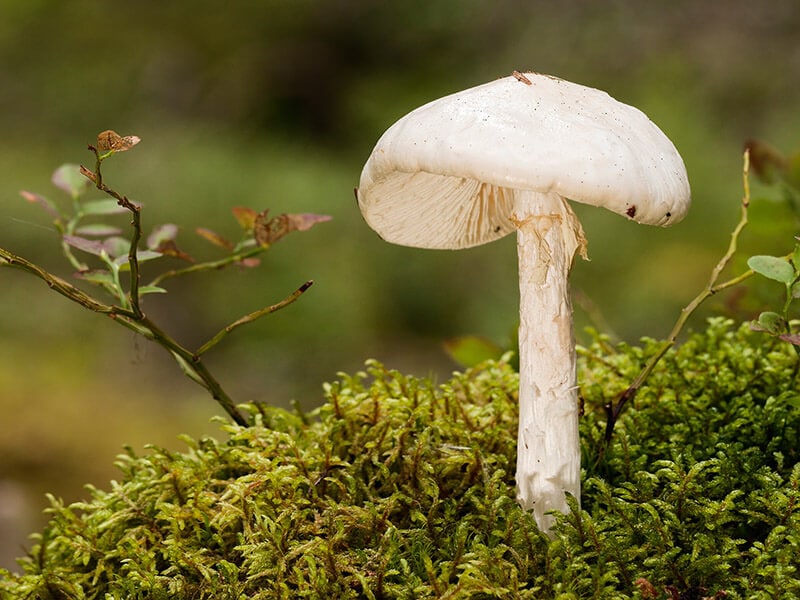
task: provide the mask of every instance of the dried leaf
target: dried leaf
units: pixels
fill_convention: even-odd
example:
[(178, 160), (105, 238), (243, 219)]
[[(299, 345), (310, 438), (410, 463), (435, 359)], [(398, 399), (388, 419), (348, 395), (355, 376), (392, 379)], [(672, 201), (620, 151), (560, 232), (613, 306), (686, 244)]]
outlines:
[(233, 250), (234, 245), (226, 239), (215, 232), (206, 228), (197, 227), (195, 231), (198, 235), (216, 246), (229, 250)]
[(55, 170), (51, 176), (51, 180), (54, 185), (71, 196), (73, 198), (77, 198), (89, 188), (91, 182), (82, 174), (80, 166), (75, 164), (64, 164)]
[(273, 244), (289, 232), (288, 227), (288, 220), (285, 214), (272, 218), (268, 218), (268, 209), (257, 214), (254, 224), (254, 237), (257, 243), (262, 246), (267, 246)]
[(139, 137), (134, 135), (128, 136), (121, 136), (113, 130), (106, 130), (97, 135), (97, 150), (106, 151), (122, 152), (130, 149), (141, 141)]
[(749, 154), (750, 165), (753, 171), (760, 180), (767, 184), (771, 184), (783, 176), (787, 168), (786, 158), (775, 148), (761, 141), (751, 139), (746, 141), (745, 147)]
[(257, 215), (254, 225), (254, 236), (257, 243), (263, 246), (273, 244), (289, 233), (295, 231), (306, 231), (318, 223), (331, 220), (331, 216), (307, 213), (297, 214), (282, 214), (273, 218), (268, 218), (268, 209)]
[(165, 256), (169, 256), (183, 260), (187, 262), (194, 263), (194, 259), (187, 253), (179, 249), (173, 240), (164, 240), (156, 247), (151, 249)]
[(241, 227), (245, 232), (249, 232), (253, 230), (258, 213), (253, 209), (245, 207), (234, 207), (232, 210), (233, 215)]

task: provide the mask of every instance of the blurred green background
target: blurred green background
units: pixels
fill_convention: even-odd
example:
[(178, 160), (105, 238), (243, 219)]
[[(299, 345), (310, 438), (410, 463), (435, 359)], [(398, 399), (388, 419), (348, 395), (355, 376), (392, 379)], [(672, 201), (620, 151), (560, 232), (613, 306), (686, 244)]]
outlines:
[[(4, 0), (0, 13), (0, 245), (69, 277), (47, 216), (18, 197), (21, 188), (59, 198), (48, 177), (63, 162), (92, 162), (85, 147), (104, 128), (141, 136), (142, 144), (105, 167), (106, 182), (145, 206), (145, 228), (168, 221), (182, 225), (181, 246), (200, 256), (214, 257), (214, 249), (191, 233), (199, 225), (235, 236), (232, 206), (330, 214), (334, 220), (275, 244), (258, 270), (232, 270), (173, 281), (168, 295), (148, 297), (145, 310), (181, 341), (194, 347), (233, 319), (281, 299), (308, 278), (316, 283), (296, 304), (235, 333), (209, 356), (209, 364), (236, 401), (258, 400), (283, 405), (294, 398), (307, 410), (321, 402), (321, 383), (376, 357), (394, 368), (440, 379), (456, 367), (442, 349), (442, 341), (469, 332), (508, 345), (518, 317), (514, 239), (458, 253), (416, 250), (383, 244), (362, 221), (352, 194), (363, 163), (381, 132), (410, 109), (433, 98), (524, 69), (543, 72), (602, 89), (646, 112), (671, 138), (684, 157), (693, 189), (694, 207), (683, 224), (664, 230), (639, 226), (604, 211), (578, 209), (588, 236), (591, 261), (576, 264), (571, 282), (582, 307), (576, 306), (578, 333), (593, 321), (627, 341), (666, 335), (680, 308), (701, 289), (738, 219), (743, 142), (748, 137), (764, 138), (783, 150), (794, 150), (800, 137), (800, 7), (795, 0), (646, 2), (419, 0), (392, 3), (363, 0), (156, 1)], [(179, 448), (178, 434), (216, 433), (217, 405), (182, 374), (163, 351), (52, 293), (39, 281), (17, 270), (1, 269), (0, 290), (0, 566), (10, 566), (39, 524), (46, 490), (70, 502), (82, 496), (86, 481), (102, 487), (114, 476), (113, 459), (124, 443), (141, 450), (147, 442)], [(739, 266), (748, 252), (785, 253), (796, 225), (779, 202), (756, 202)], [(698, 318), (723, 311), (747, 318), (747, 303), (734, 293), (715, 298)], [(755, 196), (774, 194), (755, 185)]]

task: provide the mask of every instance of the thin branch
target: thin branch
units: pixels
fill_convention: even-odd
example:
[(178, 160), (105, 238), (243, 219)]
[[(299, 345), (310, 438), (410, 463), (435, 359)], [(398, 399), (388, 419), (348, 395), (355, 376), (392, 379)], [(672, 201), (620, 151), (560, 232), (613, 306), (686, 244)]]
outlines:
[(35, 264), (0, 247), (0, 265), (14, 267), (29, 272), (42, 280), (52, 289), (60, 294), (92, 311), (109, 315), (113, 317), (122, 316), (131, 318), (135, 316), (129, 311), (120, 307), (103, 304), (80, 289), (61, 278), (54, 275)]
[(130, 270), (130, 287), (129, 298), (133, 311), (138, 315), (142, 315), (139, 303), (139, 289), (140, 275), (138, 263), (138, 246), (141, 239), (141, 207), (129, 200), (126, 196), (122, 195), (103, 183), (100, 167), (102, 160), (96, 148), (89, 146), (94, 152), (97, 157), (95, 172), (93, 172), (81, 165), (80, 172), (91, 181), (102, 191), (116, 200), (118, 204), (131, 212), (133, 233), (129, 249), (128, 258)]
[(138, 319), (152, 334), (151, 339), (169, 351), (176, 358), (187, 376), (204, 387), (238, 425), (246, 427), (248, 422), (238, 411), (233, 400), (223, 389), (219, 383), (196, 354), (185, 348), (164, 332), (143, 313)]
[(754, 274), (753, 270), (748, 270), (740, 275), (722, 283), (716, 283), (738, 249), (739, 236), (748, 223), (748, 210), (750, 202), (749, 169), (749, 151), (746, 150), (743, 157), (744, 164), (742, 174), (744, 191), (741, 205), (739, 221), (731, 234), (729, 245), (724, 255), (713, 269), (706, 287), (683, 309), (668, 336), (662, 343), (657, 352), (650, 358), (629, 387), (621, 393), (615, 405), (610, 402), (605, 405), (607, 419), (605, 437), (606, 443), (610, 442), (615, 424), (624, 407), (628, 401), (632, 400), (650, 375), (657, 364), (674, 344), (689, 318), (705, 300), (722, 290), (742, 282)]
[(276, 304), (260, 309), (242, 317), (221, 330), (197, 350), (195, 354), (196, 358), (200, 356), (220, 342), (224, 337), (235, 329), (241, 326), (254, 321), (264, 316), (275, 312), (287, 306), (295, 301), (306, 291), (312, 286), (314, 281), (310, 280), (306, 282), (290, 295)]
[(266, 247), (257, 245), (241, 252), (227, 256), (219, 260), (193, 264), (189, 266), (164, 272), (153, 278), (148, 285), (153, 286), (158, 286), (165, 280), (171, 278), (198, 272), (221, 269), (233, 264), (254, 256), (266, 250)]

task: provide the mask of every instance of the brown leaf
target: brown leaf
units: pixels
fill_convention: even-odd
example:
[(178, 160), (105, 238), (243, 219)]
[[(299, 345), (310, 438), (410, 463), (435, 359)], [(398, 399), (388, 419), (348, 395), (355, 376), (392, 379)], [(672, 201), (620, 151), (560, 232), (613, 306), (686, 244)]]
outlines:
[(197, 234), (211, 243), (227, 250), (231, 250), (235, 247), (231, 242), (215, 232), (206, 228), (199, 227), (194, 230)]
[(113, 130), (106, 130), (97, 135), (97, 149), (103, 151), (109, 151), (122, 152), (130, 149), (141, 141), (139, 137), (134, 135), (128, 136), (121, 136)]
[(639, 589), (641, 593), (643, 598), (650, 600), (656, 600), (660, 595), (654, 585), (644, 578), (638, 578), (634, 583)]
[(285, 214), (272, 218), (268, 217), (268, 210), (265, 210), (260, 213), (258, 213), (254, 222), (254, 236), (257, 243), (262, 246), (270, 245), (276, 242), (289, 232), (288, 225), (288, 219)]
[(282, 214), (273, 218), (268, 218), (268, 209), (257, 215), (254, 225), (254, 235), (257, 242), (261, 245), (268, 245), (273, 244), (289, 233), (295, 231), (306, 231), (318, 223), (328, 221), (332, 218), (326, 215), (318, 215), (309, 213), (295, 214)]
[(750, 164), (755, 174), (766, 184), (771, 184), (784, 175), (787, 169), (787, 162), (785, 157), (775, 148), (759, 140), (750, 139), (745, 142), (745, 148), (749, 154)]
[(249, 232), (253, 230), (258, 213), (253, 209), (246, 207), (237, 207), (232, 207), (232, 213), (239, 224), (244, 231)]
[(187, 253), (179, 249), (173, 240), (163, 240), (154, 250), (164, 255), (180, 259), (190, 263), (195, 263), (194, 259)]

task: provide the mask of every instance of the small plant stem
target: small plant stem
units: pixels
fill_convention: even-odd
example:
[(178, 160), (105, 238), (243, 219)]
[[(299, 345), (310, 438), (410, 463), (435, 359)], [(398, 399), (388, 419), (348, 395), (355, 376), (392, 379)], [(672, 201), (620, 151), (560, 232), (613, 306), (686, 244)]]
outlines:
[(218, 343), (228, 334), (238, 327), (254, 321), (264, 316), (275, 312), (287, 306), (295, 301), (308, 289), (313, 285), (313, 281), (309, 280), (301, 286), (290, 295), (279, 302), (248, 314), (228, 325), (221, 330), (195, 352), (194, 357), (198, 358), (207, 351), (214, 347)]
[(89, 146), (97, 156), (95, 171), (93, 173), (81, 165), (80, 172), (97, 186), (96, 187), (116, 200), (118, 204), (131, 212), (132, 216), (132, 226), (133, 232), (128, 255), (128, 260), (130, 268), (130, 284), (129, 301), (133, 311), (138, 315), (142, 315), (139, 303), (139, 291), (140, 275), (137, 256), (139, 243), (141, 239), (141, 207), (133, 203), (125, 196), (118, 193), (103, 182), (100, 168), (102, 160), (106, 156), (101, 157), (93, 146)]
[(656, 352), (650, 358), (629, 387), (624, 390), (617, 400), (616, 404), (610, 402), (605, 405), (607, 416), (605, 439), (606, 443), (610, 442), (615, 424), (624, 407), (628, 401), (632, 400), (650, 375), (657, 364), (674, 344), (690, 317), (705, 300), (722, 290), (737, 284), (754, 275), (754, 270), (749, 270), (738, 276), (718, 284), (718, 279), (727, 266), (737, 250), (739, 237), (748, 222), (748, 210), (750, 202), (749, 169), (749, 150), (744, 152), (743, 179), (743, 187), (744, 191), (741, 205), (739, 221), (731, 234), (729, 244), (726, 252), (714, 268), (706, 286), (691, 302), (684, 307), (668, 336), (661, 344)]
[(153, 286), (158, 286), (165, 280), (171, 278), (198, 272), (221, 269), (259, 254), (267, 249), (267, 246), (255, 246), (215, 261), (209, 261), (201, 263), (197, 263), (183, 268), (170, 270), (160, 274), (152, 279), (148, 285)]
[(68, 282), (52, 274), (35, 264), (0, 247), (0, 265), (14, 267), (28, 272), (40, 278), (52, 289), (60, 294), (92, 311), (109, 315), (113, 317), (119, 316), (132, 317), (135, 316), (125, 309), (120, 307), (103, 304)]
[(94, 312), (105, 314), (115, 319), (116, 322), (157, 343), (166, 349), (176, 357), (181, 359), (179, 363), (189, 377), (204, 387), (238, 425), (247, 426), (247, 421), (237, 410), (232, 400), (195, 353), (183, 347), (157, 326), (143, 313), (120, 307), (103, 304), (76, 287), (35, 264), (0, 247), (0, 266), (9, 266), (26, 271), (40, 278), (52, 289), (69, 299)]
[(238, 425), (246, 427), (248, 422), (239, 412), (230, 396), (226, 393), (216, 379), (201, 360), (197, 354), (185, 348), (164, 332), (152, 321), (142, 313), (137, 320), (146, 327), (149, 333), (148, 337), (172, 353), (187, 376), (204, 387)]
[[(130, 285), (129, 298), (132, 310), (138, 315), (142, 316), (139, 300), (139, 292), (140, 274), (137, 254), (138, 250), (138, 245), (141, 238), (141, 211), (140, 207), (127, 201), (124, 205), (132, 214), (132, 220), (133, 232), (128, 255), (128, 260), (130, 268)], [(123, 200), (128, 200), (123, 197)]]

